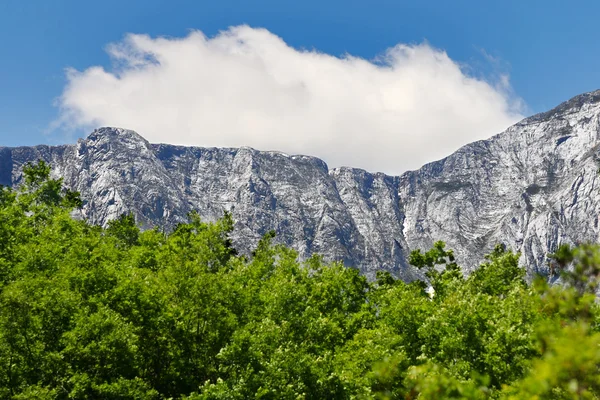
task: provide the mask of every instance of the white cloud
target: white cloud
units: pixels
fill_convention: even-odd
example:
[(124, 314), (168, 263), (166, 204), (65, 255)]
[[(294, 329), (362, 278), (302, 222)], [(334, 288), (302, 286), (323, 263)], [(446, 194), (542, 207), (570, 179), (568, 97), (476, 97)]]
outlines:
[(426, 44), (414, 45), (401, 44), (389, 49), (374, 62), (348, 55), (341, 58), (322, 53), (295, 49), (267, 30), (238, 25), (210, 39), (197, 31), (184, 38), (154, 38), (144, 35), (129, 35), (121, 42), (107, 47), (114, 66), (110, 72), (96, 65), (83, 71), (68, 70), (68, 83), (58, 102), (60, 107), (59, 125), (63, 128), (91, 129), (100, 126), (117, 126), (133, 129), (152, 142), (205, 146), (249, 147), (320, 156), (332, 167), (346, 165), (390, 173), (399, 173), (447, 155), (462, 145), (498, 133), (521, 118), (522, 102), (513, 95), (506, 75), (492, 82), (471, 76), (445, 53)]

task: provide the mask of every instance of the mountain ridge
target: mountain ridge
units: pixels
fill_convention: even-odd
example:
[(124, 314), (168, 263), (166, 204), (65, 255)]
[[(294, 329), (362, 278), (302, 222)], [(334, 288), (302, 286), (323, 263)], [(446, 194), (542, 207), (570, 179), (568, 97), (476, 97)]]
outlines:
[(84, 203), (81, 215), (94, 223), (104, 224), (124, 212), (133, 212), (142, 226), (173, 227), (193, 208), (208, 220), (217, 219), (224, 210), (231, 210), (236, 221), (233, 242), (242, 252), (249, 252), (263, 233), (271, 229), (277, 230), (279, 241), (297, 250), (303, 259), (318, 251), (328, 260), (340, 260), (373, 278), (376, 270), (387, 270), (409, 281), (420, 275), (406, 262), (410, 251), (417, 248), (427, 249), (437, 240), (444, 240), (456, 253), (458, 261), (469, 271), (483, 261), (483, 255), (499, 242), (516, 251), (522, 251), (521, 262), (532, 273), (546, 271), (546, 254), (562, 242), (597, 241), (600, 200), (597, 176), (600, 126), (600, 90), (576, 96), (547, 112), (528, 117), (489, 139), (469, 143), (448, 156), (397, 176), (350, 167), (329, 168), (325, 162), (315, 157), (243, 148), (193, 147), (150, 143), (136, 132), (119, 128), (99, 128), (73, 145), (0, 148), (0, 185), (18, 185), (22, 164), (42, 158), (54, 166), (53, 174), (64, 177), (66, 185), (81, 192)]

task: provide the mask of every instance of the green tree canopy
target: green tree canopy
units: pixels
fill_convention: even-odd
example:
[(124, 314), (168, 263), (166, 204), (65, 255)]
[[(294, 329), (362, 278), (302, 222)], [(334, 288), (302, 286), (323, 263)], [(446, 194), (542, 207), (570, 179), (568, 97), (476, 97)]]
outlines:
[(46, 163), (25, 166), (23, 184), (16, 189), (0, 188), (0, 399), (361, 399), (570, 399), (599, 398), (600, 320), (596, 296), (600, 266), (599, 246), (561, 247), (553, 257), (553, 270), (563, 275), (561, 285), (550, 285), (542, 277), (529, 284), (518, 264), (519, 256), (498, 245), (476, 271), (465, 277), (452, 254), (441, 241), (428, 251), (414, 251), (409, 261), (426, 272), (428, 282), (405, 283), (381, 272), (375, 282), (368, 282), (358, 271), (336, 263), (326, 264), (317, 255), (301, 263), (296, 252), (273, 242), (274, 232), (266, 233), (251, 255), (237, 255), (229, 237), (235, 224), (230, 214), (213, 223), (204, 222), (196, 212), (170, 233), (153, 230), (140, 231), (132, 215), (124, 215), (103, 228), (70, 218), (71, 209), (82, 206), (78, 194), (64, 189), (61, 180), (52, 179)]

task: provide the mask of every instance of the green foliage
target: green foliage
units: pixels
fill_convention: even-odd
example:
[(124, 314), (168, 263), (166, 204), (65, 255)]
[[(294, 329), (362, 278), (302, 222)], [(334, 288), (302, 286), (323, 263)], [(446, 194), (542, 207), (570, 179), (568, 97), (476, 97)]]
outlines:
[(25, 166), (23, 183), (18, 189), (0, 188), (0, 399), (322, 399), (368, 398), (389, 399), (562, 399), (599, 398), (600, 318), (596, 297), (600, 267), (599, 246), (561, 247), (553, 257), (553, 269), (562, 274), (562, 285), (551, 286), (540, 277), (527, 285), (516, 254), (497, 246), (478, 270), (464, 277), (451, 252), (439, 241), (428, 252), (413, 251), (409, 261), (425, 271), (429, 283), (396, 281), (389, 273), (379, 273), (375, 282), (369, 282), (356, 271), (335, 263), (328, 265), (317, 255), (301, 263), (295, 251), (273, 243), (274, 231), (265, 234), (250, 257), (237, 255), (229, 238), (235, 224), (229, 213), (215, 223), (204, 223), (196, 212), (169, 234), (156, 230), (140, 231), (132, 215), (122, 215), (105, 229), (72, 219), (69, 212), (82, 204), (78, 194), (63, 189), (61, 180), (52, 180), (46, 163)]
[(430, 250), (424, 253), (417, 249), (411, 252), (409, 259), (409, 263), (418, 268), (425, 270), (425, 275), (429, 280), (431, 287), (437, 298), (444, 297), (447, 287), (452, 286), (453, 282), (462, 280), (462, 274), (458, 265), (456, 264), (453, 251), (445, 249), (445, 243), (438, 240)]
[(554, 260), (552, 265), (560, 274), (562, 278), (569, 286), (574, 288), (581, 294), (588, 292), (596, 292), (600, 284), (600, 253), (597, 246), (592, 244), (583, 244), (575, 248), (572, 248), (566, 244), (559, 247), (556, 253), (550, 257)]
[(473, 292), (486, 294), (494, 296), (507, 296), (514, 287), (525, 287), (525, 270), (518, 265), (519, 255), (511, 252), (507, 252), (503, 246), (497, 245), (492, 253), (485, 257), (489, 262), (482, 263), (469, 279)]
[(114, 237), (117, 241), (117, 246), (123, 246), (128, 248), (138, 244), (140, 229), (136, 224), (134, 214), (122, 214), (120, 217), (109, 222), (106, 231), (106, 235)]

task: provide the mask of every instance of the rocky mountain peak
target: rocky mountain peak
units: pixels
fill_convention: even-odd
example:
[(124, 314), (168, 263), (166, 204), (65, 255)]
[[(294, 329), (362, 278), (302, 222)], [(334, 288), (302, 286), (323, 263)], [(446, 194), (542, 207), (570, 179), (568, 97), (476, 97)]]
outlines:
[(101, 142), (106, 141), (110, 142), (114, 141), (118, 141), (139, 142), (148, 143), (145, 138), (144, 138), (136, 132), (132, 130), (116, 127), (103, 127), (96, 129), (91, 133), (88, 136), (85, 140), (92, 142)]
[(517, 124), (516, 126), (537, 123), (550, 120), (554, 118), (564, 118), (571, 114), (588, 111), (594, 109), (598, 110), (600, 107), (600, 89), (598, 90), (578, 95), (562, 103), (550, 110), (545, 112), (539, 113), (525, 119)]
[(97, 151), (111, 151), (115, 150), (124, 151), (140, 151), (147, 154), (151, 147), (149, 142), (135, 131), (121, 128), (111, 127), (103, 127), (93, 131), (86, 139), (78, 140), (79, 149), (94, 149)]
[(94, 130), (87, 138), (79, 140), (75, 147), (75, 153), (88, 169), (97, 166), (103, 170), (101, 176), (127, 176), (131, 179), (136, 179), (142, 177), (144, 173), (156, 169), (160, 164), (150, 143), (135, 131), (121, 128), (109, 127), (105, 127)]

